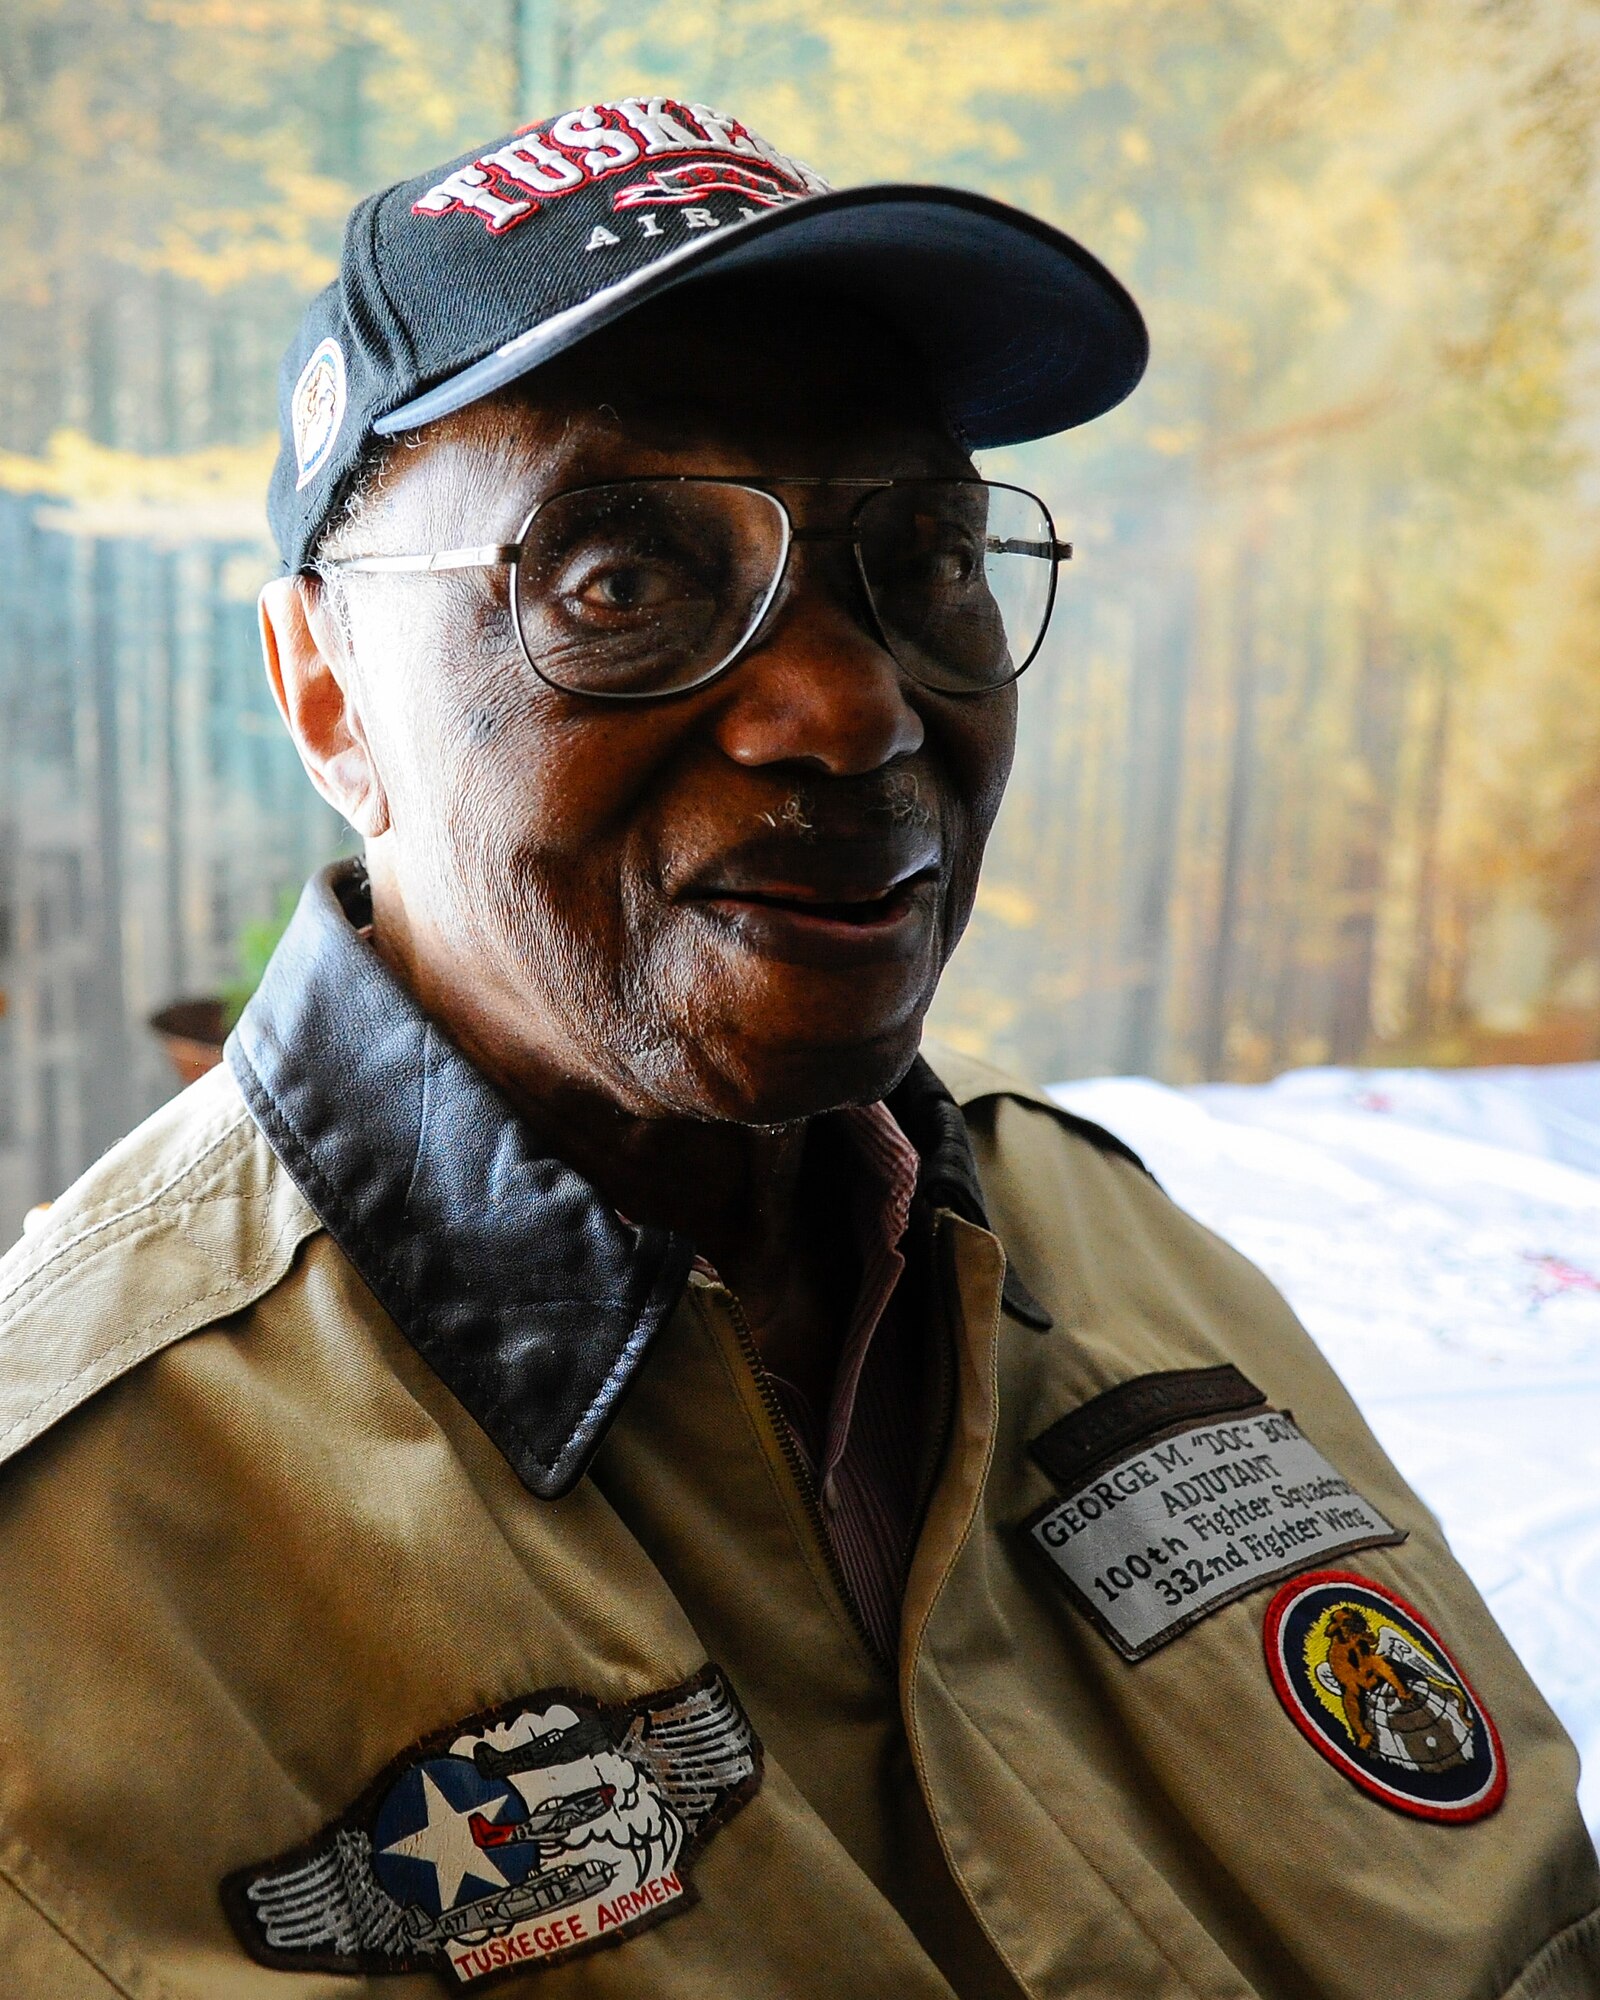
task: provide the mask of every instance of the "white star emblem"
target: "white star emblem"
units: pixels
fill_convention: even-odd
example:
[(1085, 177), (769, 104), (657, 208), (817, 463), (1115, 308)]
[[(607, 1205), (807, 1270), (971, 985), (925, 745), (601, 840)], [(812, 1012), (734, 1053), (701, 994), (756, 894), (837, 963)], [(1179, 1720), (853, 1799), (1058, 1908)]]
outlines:
[(506, 1802), (503, 1797), (461, 1811), (453, 1807), (425, 1768), (421, 1773), (427, 1817), (425, 1825), (383, 1849), (383, 1853), (429, 1862), (435, 1869), (441, 1911), (453, 1908), (464, 1877), (471, 1876), (487, 1887), (506, 1887), (509, 1882), (489, 1857), (474, 1842), (470, 1822), (475, 1813), (494, 1821)]

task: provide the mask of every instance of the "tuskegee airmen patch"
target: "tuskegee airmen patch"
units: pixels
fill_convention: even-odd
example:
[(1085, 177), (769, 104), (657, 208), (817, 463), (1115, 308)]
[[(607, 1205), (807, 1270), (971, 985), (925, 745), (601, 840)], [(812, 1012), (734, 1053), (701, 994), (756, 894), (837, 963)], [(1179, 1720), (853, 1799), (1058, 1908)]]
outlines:
[(243, 1946), (256, 1961), (275, 1969), (349, 1973), (437, 1972), (453, 1990), (507, 1972), (536, 1970), (618, 1941), (689, 1909), (695, 1900), (688, 1865), (709, 1839), (760, 1787), (762, 1748), (725, 1676), (710, 1664), (690, 1680), (626, 1706), (606, 1706), (568, 1689), (546, 1689), (467, 1720), (424, 1740), (390, 1764), (346, 1811), (299, 1848), (229, 1876), (222, 1885), (223, 1905)]
[(1504, 1751), (1494, 1723), (1432, 1625), (1392, 1590), (1351, 1572), (1325, 1571), (1297, 1577), (1282, 1587), (1268, 1607), (1263, 1634), (1269, 1672), (1282, 1704), (1301, 1733), (1341, 1774), (1366, 1793), (1398, 1811), (1440, 1823), (1466, 1823), (1493, 1813), (1504, 1797), (1507, 1780)]

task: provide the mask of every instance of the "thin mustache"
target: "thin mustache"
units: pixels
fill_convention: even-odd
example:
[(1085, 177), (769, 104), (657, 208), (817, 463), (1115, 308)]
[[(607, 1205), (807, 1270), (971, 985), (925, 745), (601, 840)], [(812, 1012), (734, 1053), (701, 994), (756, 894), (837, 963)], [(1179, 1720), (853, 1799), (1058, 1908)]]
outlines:
[[(900, 831), (916, 831), (934, 827), (936, 816), (923, 794), (916, 774), (900, 771), (869, 781), (874, 797), (853, 786), (848, 806), (862, 815), (883, 819)], [(758, 813), (759, 821), (776, 832), (814, 840), (824, 832), (818, 821), (817, 791), (809, 787), (796, 787), (779, 808)], [(846, 803), (837, 793), (830, 793), (830, 798)]]
[(716, 853), (667, 872), (671, 893), (690, 896), (804, 885), (826, 899), (850, 901), (879, 896), (897, 885), (942, 870), (943, 852), (937, 798), (910, 773), (890, 773), (795, 786), (771, 809), (756, 812), (745, 837)]

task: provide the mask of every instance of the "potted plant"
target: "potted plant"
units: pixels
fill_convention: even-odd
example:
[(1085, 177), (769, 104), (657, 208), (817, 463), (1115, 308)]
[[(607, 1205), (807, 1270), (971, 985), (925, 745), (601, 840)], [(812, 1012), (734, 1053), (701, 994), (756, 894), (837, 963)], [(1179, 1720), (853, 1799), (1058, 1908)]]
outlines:
[(299, 891), (292, 888), (281, 892), (271, 918), (253, 920), (242, 927), (234, 949), (241, 976), (217, 995), (176, 999), (150, 1016), (147, 1024), (156, 1035), (182, 1084), (187, 1085), (214, 1068), (221, 1059), (223, 1043), (256, 988), (297, 904)]

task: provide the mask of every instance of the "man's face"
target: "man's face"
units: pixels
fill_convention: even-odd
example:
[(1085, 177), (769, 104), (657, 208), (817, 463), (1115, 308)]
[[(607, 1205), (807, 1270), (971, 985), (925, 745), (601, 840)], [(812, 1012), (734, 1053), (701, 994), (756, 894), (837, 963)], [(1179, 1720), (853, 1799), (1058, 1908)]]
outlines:
[[(715, 684), (655, 704), (605, 704), (551, 688), (530, 670), (512, 630), (505, 570), (345, 579), (350, 689), (386, 809), (387, 829), (369, 843), (379, 929), (422, 994), (491, 1073), (601, 1090), (631, 1114), (775, 1124), (883, 1094), (908, 1067), (939, 975), (970, 914), (983, 847), (1009, 771), (1016, 712), (1012, 690), (956, 699), (912, 684), (870, 631), (847, 540), (794, 545), (784, 591), (747, 654)], [(585, 481), (665, 472), (743, 475), (777, 485), (800, 527), (844, 527), (854, 494), (781, 487), (782, 477), (969, 473), (971, 465), (928, 408), (912, 357), (879, 329), (839, 312), (796, 318), (718, 294), (688, 294), (508, 395), (436, 424), (393, 458), (373, 506), (339, 536), (338, 554), (404, 552), (511, 541), (537, 500)]]

